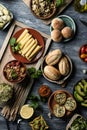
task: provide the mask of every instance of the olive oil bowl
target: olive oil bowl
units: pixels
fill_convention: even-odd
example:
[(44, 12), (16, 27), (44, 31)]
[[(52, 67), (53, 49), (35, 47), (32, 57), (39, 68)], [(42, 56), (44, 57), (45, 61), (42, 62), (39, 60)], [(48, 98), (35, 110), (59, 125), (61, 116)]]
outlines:
[(75, 99), (77, 103), (83, 107), (86, 107), (87, 109), (87, 79), (82, 79), (78, 81), (74, 86), (73, 94)]
[(12, 21), (13, 17), (13, 15), (11, 11), (8, 10), (10, 9), (7, 9), (4, 5), (0, 4), (0, 30), (4, 30), (5, 29), (9, 26)]
[[(69, 73), (65, 76), (61, 76), (61, 78), (57, 80), (53, 80), (46, 76), (44, 72), (44, 69), (46, 65), (47, 65), (45, 61), (46, 57), (44, 58), (42, 64), (41, 63), (41, 68), (44, 78), (48, 80), (50, 82), (55, 83), (61, 85), (65, 83), (66, 81), (70, 76), (72, 72), (73, 67), (72, 62), (68, 55), (62, 54), (68, 59), (69, 65), (69, 69), (70, 69)], [(54, 67), (57, 68), (57, 66)]]

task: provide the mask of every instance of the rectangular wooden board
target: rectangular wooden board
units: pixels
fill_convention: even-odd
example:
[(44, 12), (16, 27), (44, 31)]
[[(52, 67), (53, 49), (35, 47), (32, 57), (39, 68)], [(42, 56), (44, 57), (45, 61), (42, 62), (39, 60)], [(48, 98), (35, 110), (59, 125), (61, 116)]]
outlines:
[[(58, 8), (56, 12), (57, 12), (53, 17), (45, 20), (41, 20), (44, 21), (42, 22), (48, 25), (49, 24), (50, 24), (52, 19), (57, 16), (61, 14), (70, 4), (73, 0), (64, 0), (65, 4)], [(30, 7), (29, 2), (31, 1), (29, 0), (23, 0), (25, 4), (29, 7)]]
[[(9, 120), (15, 120), (16, 117), (21, 107), (25, 102), (28, 95), (30, 91), (33, 86), (34, 80), (31, 78), (28, 79), (27, 77), (24, 81), (25, 82), (23, 82), (19, 84), (13, 84), (9, 83), (9, 84), (13, 85), (15, 94), (15, 98), (14, 102), (11, 103), (13, 104), (7, 104), (7, 105), (3, 107), (2, 111), (2, 115), (8, 119)], [(10, 28), (7, 35), (5, 39), (2, 47), (0, 51), (0, 77), (1, 75), (0, 79), (0, 83), (4, 83), (2, 82), (8, 83), (5, 79), (3, 75), (3, 68), (6, 63), (14, 59), (14, 58), (11, 53), (10, 51), (9, 42), (10, 39), (15, 32), (22, 28), (32, 28), (28, 26), (27, 26), (20, 22), (16, 21), (15, 21)], [(31, 64), (27, 64), (26, 67), (36, 67), (34, 68), (39, 69), (40, 66), (42, 62), (43, 58), (45, 55), (51, 43), (51, 39), (49, 35), (45, 34), (46, 33), (39, 32), (43, 37), (45, 41), (45, 49), (42, 57), (35, 63), (30, 65)]]

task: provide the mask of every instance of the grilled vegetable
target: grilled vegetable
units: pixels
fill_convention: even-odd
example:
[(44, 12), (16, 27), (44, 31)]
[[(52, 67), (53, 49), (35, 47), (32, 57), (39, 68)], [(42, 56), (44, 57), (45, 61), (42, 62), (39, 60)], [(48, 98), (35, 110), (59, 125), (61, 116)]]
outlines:
[(57, 104), (55, 104), (53, 108), (53, 112), (56, 117), (63, 117), (65, 114), (65, 107), (63, 106), (61, 106)]
[(3, 84), (0, 84), (0, 104), (6, 103), (8, 101), (12, 98), (13, 92), (13, 87), (12, 86), (5, 83), (1, 83)]
[(0, 4), (0, 29), (2, 29), (10, 20), (11, 22), (12, 17), (8, 9), (4, 7), (4, 6)]
[(70, 127), (69, 130), (87, 130), (87, 122), (83, 117), (79, 116), (73, 121), (73, 122)]
[(29, 123), (32, 128), (32, 130), (44, 130), (48, 129), (48, 124), (47, 126), (46, 122), (42, 116), (39, 116), (37, 117), (32, 121)]
[(64, 104), (66, 100), (66, 94), (62, 92), (60, 93), (56, 93), (54, 96), (55, 101), (60, 105)]
[(72, 111), (76, 109), (76, 101), (71, 97), (67, 98), (67, 99), (65, 103), (65, 106), (66, 110)]
[(75, 87), (74, 94), (74, 96), (77, 102), (79, 102), (82, 106), (87, 107), (87, 101), (86, 103), (87, 99), (87, 81), (83, 79), (84, 80), (79, 81)]

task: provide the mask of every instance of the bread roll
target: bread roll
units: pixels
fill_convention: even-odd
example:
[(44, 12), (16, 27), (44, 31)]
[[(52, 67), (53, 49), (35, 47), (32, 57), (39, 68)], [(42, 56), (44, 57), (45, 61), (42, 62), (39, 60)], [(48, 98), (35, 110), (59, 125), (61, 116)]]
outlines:
[(70, 68), (68, 60), (65, 56), (61, 58), (59, 64), (58, 62), (58, 67), (61, 74), (61, 75), (65, 76), (68, 75), (69, 71), (70, 73)]
[(50, 65), (54, 65), (58, 63), (58, 62), (62, 56), (62, 51), (59, 49), (57, 49), (52, 51), (47, 55), (45, 60), (46, 64)]
[(65, 26), (67, 27), (64, 27), (61, 31), (62, 34), (65, 39), (70, 38), (73, 36), (73, 30), (69, 27)]
[(54, 18), (52, 21), (51, 26), (54, 28), (52, 29), (57, 29), (61, 30), (64, 26), (64, 21), (62, 19), (58, 18)]
[(55, 67), (48, 65), (44, 67), (44, 73), (46, 76), (47, 77), (52, 80), (55, 81), (55, 80), (59, 80), (61, 75), (60, 74), (59, 69), (58, 71)]
[(60, 42), (62, 39), (62, 35), (60, 31), (56, 29), (52, 31), (51, 34), (51, 39), (56, 42)]

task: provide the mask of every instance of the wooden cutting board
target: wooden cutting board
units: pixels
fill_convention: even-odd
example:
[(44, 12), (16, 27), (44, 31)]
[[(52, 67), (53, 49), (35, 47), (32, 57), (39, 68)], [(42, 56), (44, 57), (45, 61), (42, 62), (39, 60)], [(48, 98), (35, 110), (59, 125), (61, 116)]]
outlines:
[[(11, 101), (11, 103), (4, 105), (6, 106), (0, 106), (1, 107), (2, 107), (2, 109), (1, 113), (4, 117), (10, 121), (14, 121), (15, 120), (17, 115), (19, 112), (21, 107), (25, 102), (27, 98), (27, 97), (29, 94), (32, 87), (33, 87), (34, 79), (32, 79), (32, 78), (28, 76), (22, 83), (18, 84), (12, 84), (6, 80), (5, 79), (3, 75), (3, 68), (6, 63), (12, 60), (14, 60), (14, 58), (11, 53), (9, 43), (9, 41), (13, 34), (19, 30), (23, 28), (32, 28), (20, 22), (16, 21), (15, 21), (10, 28), (4, 41), (2, 48), (0, 50), (0, 77), (1, 75), (0, 79), (0, 83), (6, 83), (11, 84), (14, 88), (14, 100)], [(39, 31), (40, 35), (41, 34), (44, 39), (45, 45), (45, 49), (43, 55), (36, 63), (30, 64), (26, 64), (27, 69), (28, 68), (30, 67), (34, 67), (38, 70), (47, 51), (50, 46), (51, 42), (51, 40), (50, 36), (44, 33)]]
[[(63, 6), (59, 7), (57, 13), (52, 17), (50, 19), (42, 20), (43, 22), (44, 23), (48, 25), (49, 24), (50, 24), (52, 19), (57, 16), (61, 14), (64, 10), (65, 9), (67, 8), (67, 5), (68, 7), (73, 0), (65, 0), (65, 4)], [(30, 7), (30, 3), (29, 5), (30, 1), (31, 0), (23, 0), (25, 4), (29, 7)]]

